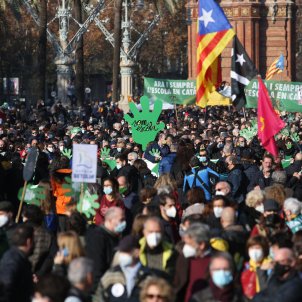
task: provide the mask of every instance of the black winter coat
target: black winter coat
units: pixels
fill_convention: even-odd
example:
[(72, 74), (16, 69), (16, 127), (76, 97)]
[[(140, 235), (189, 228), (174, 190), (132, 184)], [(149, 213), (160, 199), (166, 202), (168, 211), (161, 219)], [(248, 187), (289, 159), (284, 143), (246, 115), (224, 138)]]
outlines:
[(119, 237), (108, 230), (104, 226), (99, 226), (92, 225), (94, 226), (89, 227), (86, 233), (85, 239), (86, 245), (86, 253), (87, 257), (94, 261), (94, 270), (93, 274), (94, 280), (94, 285), (93, 289), (95, 290), (101, 278), (104, 274), (110, 267), (115, 251), (119, 241)]
[(3, 288), (3, 293), (4, 297), (2, 296), (3, 301), (10, 302), (27, 302), (31, 301), (31, 296), (33, 293), (33, 283), (32, 278), (31, 265), (25, 254), (16, 247), (12, 247), (4, 254), (1, 260), (0, 265), (0, 283)]

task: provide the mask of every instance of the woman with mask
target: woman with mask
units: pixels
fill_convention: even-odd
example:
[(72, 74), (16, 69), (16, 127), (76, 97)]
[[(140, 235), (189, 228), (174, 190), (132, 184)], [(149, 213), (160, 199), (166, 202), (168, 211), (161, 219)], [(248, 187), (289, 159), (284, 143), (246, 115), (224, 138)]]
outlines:
[(249, 262), (245, 263), (245, 268), (241, 275), (241, 283), (244, 295), (245, 295), (246, 299), (251, 300), (254, 296), (257, 293), (264, 289), (267, 285), (267, 281), (270, 273), (271, 273), (272, 265), (271, 261), (268, 257), (269, 253), (269, 246), (268, 242), (266, 238), (262, 236), (256, 236), (249, 239), (247, 243), (247, 249), (249, 258)]
[(104, 223), (104, 219), (105, 215), (109, 208), (114, 207), (118, 207), (122, 209), (126, 209), (119, 193), (119, 185), (116, 179), (111, 177), (109, 177), (104, 179), (103, 186), (103, 190), (104, 194), (101, 198), (97, 199), (100, 204), (100, 208), (96, 211), (95, 220), (96, 225), (100, 225)]

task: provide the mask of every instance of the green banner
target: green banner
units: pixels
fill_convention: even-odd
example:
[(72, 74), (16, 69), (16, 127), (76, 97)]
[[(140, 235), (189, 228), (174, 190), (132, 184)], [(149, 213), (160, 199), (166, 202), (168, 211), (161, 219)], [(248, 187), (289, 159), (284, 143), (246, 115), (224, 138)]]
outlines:
[[(302, 112), (302, 82), (271, 81), (264, 81), (267, 88), (272, 101), (275, 108), (280, 111), (295, 112)], [(245, 89), (245, 93), (247, 102), (246, 107), (249, 108), (257, 108), (258, 96), (258, 80), (254, 79), (249, 83)]]
[(158, 99), (165, 102), (172, 104), (179, 104), (183, 105), (194, 104), (196, 99), (196, 81), (192, 80), (172, 80), (152, 78), (148, 78), (144, 77), (144, 95), (152, 100)]

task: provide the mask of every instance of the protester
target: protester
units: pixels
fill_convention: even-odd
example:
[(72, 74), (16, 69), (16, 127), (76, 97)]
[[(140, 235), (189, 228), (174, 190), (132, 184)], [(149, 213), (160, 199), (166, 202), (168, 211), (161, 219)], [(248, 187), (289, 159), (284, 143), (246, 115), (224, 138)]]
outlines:
[(33, 279), (31, 269), (31, 264), (28, 259), (33, 250), (34, 231), (32, 227), (28, 225), (24, 225), (20, 224), (14, 229), (11, 240), (11, 247), (3, 256), (0, 262), (0, 283), (3, 287), (4, 301), (11, 302), (19, 301), (30, 302), (33, 291)]
[(232, 257), (227, 253), (221, 252), (212, 256), (209, 266), (210, 276), (209, 285), (205, 288), (195, 293), (190, 301), (190, 302), (221, 301), (232, 302), (236, 302), (245, 301), (241, 293), (236, 289), (235, 276), (235, 271)]
[[(206, 113), (195, 106), (177, 106), (177, 110), (162, 110), (158, 120), (166, 126), (149, 143), (144, 151), (135, 133), (135, 124), (128, 124), (118, 106), (109, 100), (87, 102), (81, 107), (66, 107), (60, 102), (39, 101), (36, 107), (15, 103), (0, 108), (5, 117), (0, 126), (0, 258), (2, 254), (0, 277), (0, 300), (12, 295), (11, 301), (34, 301), (92, 301), (94, 295), (97, 301), (117, 301), (121, 299), (132, 301), (209, 301), (238, 302), (245, 300), (266, 301), (295, 301), (295, 297), (300, 297), (301, 257), (301, 197), (302, 187), (301, 168), (302, 156), (298, 146), (302, 146), (301, 113), (280, 113), (288, 127), (275, 136), (279, 152), (274, 158), (264, 150), (257, 137), (256, 109), (245, 109), (245, 117), (239, 112), (219, 107), (207, 107)], [(79, 144), (97, 145), (96, 183), (77, 183), (72, 180), (72, 167), (76, 161), (72, 149)], [(32, 177), (27, 184), (20, 221), (14, 222), (22, 195), (24, 166), (34, 147), (38, 149), (38, 157)], [(14, 244), (14, 230), (33, 226), (34, 237)], [(19, 267), (26, 267), (20, 274), (24, 283), (14, 274)], [(47, 276), (52, 267), (57, 277)], [(125, 240), (131, 243), (131, 248), (124, 248)], [(148, 133), (140, 133), (147, 139)], [(33, 281), (37, 286), (33, 292)], [(19, 295), (22, 299), (14, 299)]]

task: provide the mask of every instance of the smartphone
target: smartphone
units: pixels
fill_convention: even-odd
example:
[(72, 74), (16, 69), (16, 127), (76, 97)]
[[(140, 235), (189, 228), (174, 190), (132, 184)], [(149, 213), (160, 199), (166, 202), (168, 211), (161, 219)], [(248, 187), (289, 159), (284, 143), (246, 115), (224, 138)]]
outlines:
[(69, 252), (67, 248), (64, 248), (62, 251), (64, 257), (67, 257), (69, 254)]

